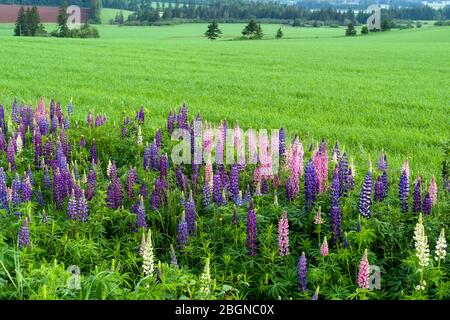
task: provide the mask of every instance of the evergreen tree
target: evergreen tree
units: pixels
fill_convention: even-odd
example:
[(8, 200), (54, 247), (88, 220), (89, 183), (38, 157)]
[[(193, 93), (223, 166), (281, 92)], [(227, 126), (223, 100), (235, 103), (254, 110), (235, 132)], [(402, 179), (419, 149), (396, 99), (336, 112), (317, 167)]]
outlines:
[(281, 27), (277, 30), (276, 37), (277, 39), (281, 39), (283, 37), (283, 33)]
[(19, 11), (15, 26), (14, 33), (15, 36), (21, 36), (26, 35), (27, 31), (27, 22), (25, 10), (23, 6), (22, 6)]
[(244, 37), (251, 39), (262, 39), (263, 35), (262, 29), (260, 24), (257, 24), (255, 20), (252, 19), (248, 24), (243, 30), (242, 33)]
[(40, 17), (36, 6), (33, 6), (30, 12), (29, 13), (27, 21), (28, 23), (28, 32), (30, 36), (36, 36), (38, 32), (40, 24)]
[(220, 37), (220, 34), (222, 34), (221, 30), (220, 30), (216, 21), (213, 21), (212, 23), (208, 25), (208, 28), (205, 34), (206, 37), (211, 40), (215, 40), (216, 38)]
[(361, 34), (368, 34), (369, 31), (367, 26), (365, 25), (363, 26), (362, 26), (361, 30)]
[(349, 23), (345, 33), (346, 36), (354, 36), (356, 35), (356, 31), (353, 24), (351, 23)]
[(69, 16), (67, 13), (67, 2), (63, 1), (59, 10), (59, 14), (57, 18), (58, 28), (58, 36), (61, 37), (67, 37), (70, 35), (70, 31), (67, 25), (67, 21)]

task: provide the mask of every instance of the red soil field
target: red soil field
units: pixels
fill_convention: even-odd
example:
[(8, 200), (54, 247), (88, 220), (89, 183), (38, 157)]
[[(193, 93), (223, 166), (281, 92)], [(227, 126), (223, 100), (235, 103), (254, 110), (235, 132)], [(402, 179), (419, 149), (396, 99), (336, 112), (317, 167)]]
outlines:
[[(4, 5), (0, 4), (0, 23), (13, 23), (16, 21), (19, 10), (21, 6), (19, 5)], [(41, 6), (37, 6), (40, 17), (42, 23), (47, 22), (57, 22), (57, 18), (59, 11), (59, 7)], [(86, 22), (88, 18), (89, 10), (88, 8), (81, 8), (81, 22)], [(32, 6), (24, 6), (25, 9), (30, 8), (30, 10)]]

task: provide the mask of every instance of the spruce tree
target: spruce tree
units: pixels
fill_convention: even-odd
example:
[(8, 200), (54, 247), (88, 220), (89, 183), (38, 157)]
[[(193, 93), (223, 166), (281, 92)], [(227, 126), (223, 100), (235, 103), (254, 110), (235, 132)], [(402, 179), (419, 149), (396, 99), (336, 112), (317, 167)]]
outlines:
[(65, 1), (64, 0), (59, 10), (59, 14), (57, 18), (58, 28), (58, 36), (61, 37), (68, 37), (70, 33), (70, 31), (67, 25), (67, 21), (69, 16), (67, 13), (67, 2)]
[(30, 36), (36, 36), (38, 32), (40, 23), (40, 17), (36, 6), (33, 6), (30, 12), (29, 13), (27, 21), (28, 21), (28, 31)]
[(19, 10), (15, 26), (14, 33), (15, 36), (22, 36), (26, 34), (27, 32), (26, 14), (25, 11), (24, 7), (22, 5)]
[(215, 40), (216, 38), (220, 37), (220, 34), (222, 34), (221, 30), (220, 30), (216, 21), (213, 21), (212, 23), (208, 25), (208, 28), (205, 34), (206, 37), (211, 40)]
[(277, 39), (281, 39), (283, 37), (283, 33), (281, 27), (277, 30), (276, 37)]
[(345, 33), (346, 36), (354, 36), (356, 35), (356, 31), (353, 24), (351, 23), (349, 23)]

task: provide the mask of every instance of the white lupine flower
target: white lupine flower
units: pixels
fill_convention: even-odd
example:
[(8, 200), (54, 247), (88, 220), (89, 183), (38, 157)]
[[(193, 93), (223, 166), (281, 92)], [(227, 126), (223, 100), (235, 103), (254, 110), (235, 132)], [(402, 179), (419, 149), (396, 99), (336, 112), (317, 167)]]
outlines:
[(83, 171), (82, 179), (81, 180), (83, 184), (85, 184), (89, 181), (87, 181), (87, 176), (85, 171)]
[(425, 280), (421, 280), (419, 285), (418, 285), (414, 288), (417, 290), (425, 290), (426, 285), (426, 281)]
[(440, 234), (440, 235), (437, 241), (435, 251), (435, 260), (437, 261), (441, 260), (444, 260), (447, 252), (446, 251), (447, 245), (445, 237), (445, 233), (444, 228), (442, 228)]
[(145, 255), (146, 249), (146, 245), (145, 232), (142, 233), (142, 234), (140, 247), (139, 252), (142, 257), (146, 256)]
[(205, 265), (204, 270), (200, 278), (200, 285), (201, 283), (200, 291), (201, 291), (207, 294), (210, 294), (211, 290), (211, 285), (210, 266), (210, 262), (208, 257), (205, 262)]
[(21, 134), (19, 134), (16, 141), (17, 151), (16, 149), (17, 154), (20, 154), (21, 153), (23, 144), (22, 139), (20, 135)]
[[(429, 246), (428, 248), (427, 238), (424, 227), (422, 221), (422, 214), (420, 214), (419, 217), (418, 223), (416, 224), (414, 236), (416, 252), (416, 255), (419, 259), (419, 265), (423, 268), (427, 266), (428, 266), (430, 259)], [(422, 271), (421, 269), (418, 271)]]
[(107, 175), (110, 179), (110, 173), (112, 165), (111, 160), (109, 159), (107, 167)]
[(142, 127), (138, 126), (137, 135), (137, 145), (140, 146), (143, 144), (143, 140), (141, 128)]
[(144, 258), (143, 267), (144, 275), (146, 276), (153, 275), (154, 269), (154, 260), (152, 243), (151, 238), (151, 231), (149, 228), (146, 242), (145, 249), (143, 257)]

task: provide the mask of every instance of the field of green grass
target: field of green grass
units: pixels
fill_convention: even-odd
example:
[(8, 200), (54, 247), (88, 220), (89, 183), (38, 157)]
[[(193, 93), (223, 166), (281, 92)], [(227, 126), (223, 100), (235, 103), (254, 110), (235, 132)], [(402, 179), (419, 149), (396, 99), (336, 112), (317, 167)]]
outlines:
[(224, 37), (216, 41), (208, 41), (202, 36), (207, 27), (203, 23), (163, 27), (134, 27), (98, 26), (101, 39), (18, 38), (12, 36), (13, 25), (0, 25), (0, 103), (10, 106), (15, 96), (35, 105), (41, 95), (48, 99), (53, 96), (65, 104), (72, 96), (76, 109), (84, 111), (107, 112), (110, 117), (118, 116), (123, 111), (131, 112), (142, 105), (149, 111), (146, 116), (152, 128), (165, 126), (167, 113), (186, 101), (192, 113), (200, 111), (205, 119), (217, 121), (226, 117), (231, 123), (238, 119), (241, 127), (276, 128), (285, 126), (289, 132), (299, 131), (306, 145), (325, 136), (332, 145), (336, 139), (355, 157), (360, 175), (366, 170), (368, 160), (376, 161), (381, 148), (385, 148), (393, 168), (399, 168), (402, 160), (409, 156), (413, 173), (438, 173), (443, 158), (442, 143), (449, 140), (450, 133), (449, 120), (450, 28), (429, 26), (419, 29), (399, 30), (366, 36), (343, 37), (344, 28), (299, 28), (283, 27), (285, 38), (280, 40), (273, 39), (279, 25), (263, 25), (263, 30), (268, 39), (261, 41), (234, 41), (244, 26), (240, 24), (221, 25)]
[(121, 10), (109, 8), (103, 8), (102, 11), (101, 15), (101, 19), (103, 24), (109, 24), (109, 22), (110, 20), (115, 18), (117, 13), (118, 13), (121, 11), (122, 11), (125, 21), (128, 17), (132, 12), (133, 11), (125, 10)]

